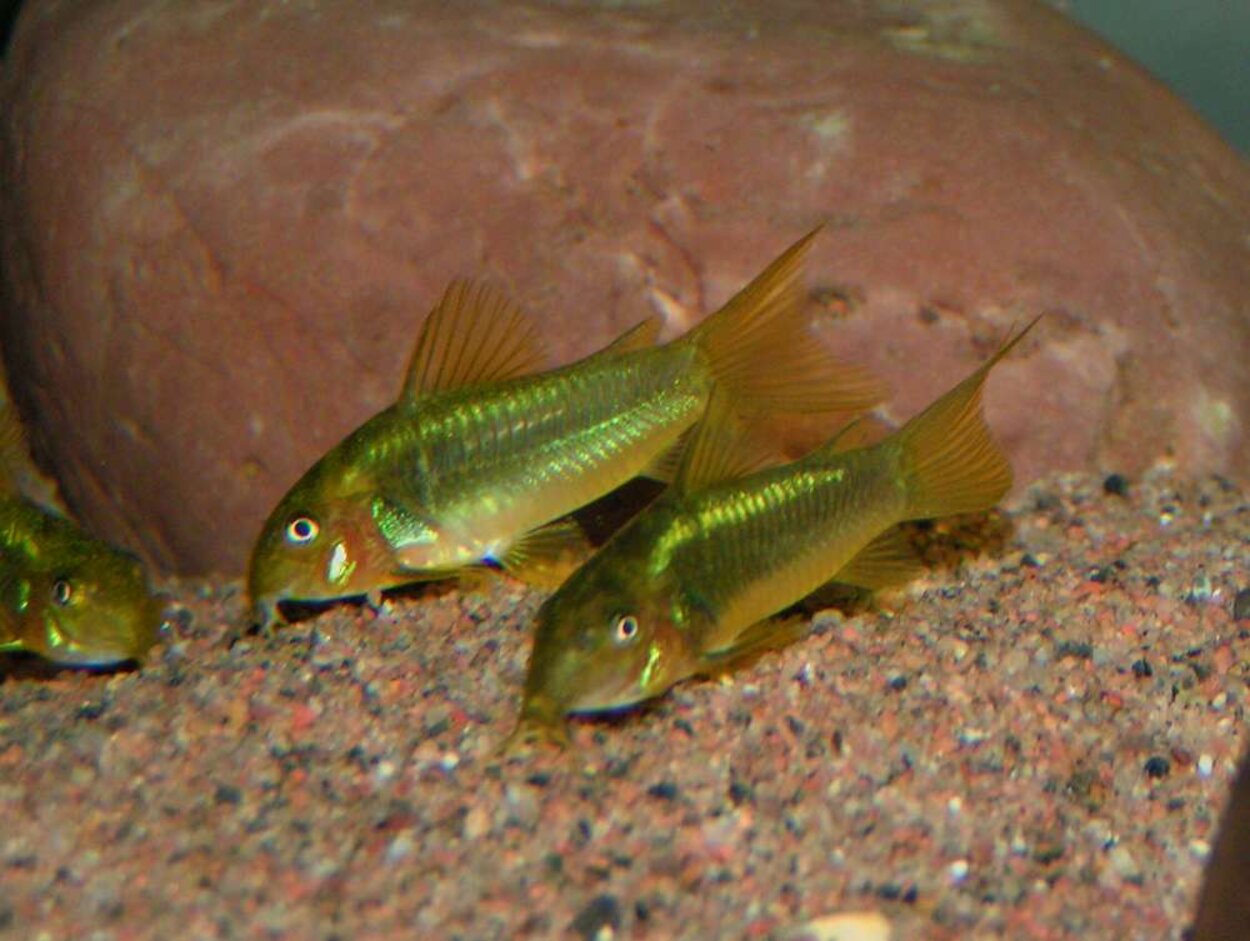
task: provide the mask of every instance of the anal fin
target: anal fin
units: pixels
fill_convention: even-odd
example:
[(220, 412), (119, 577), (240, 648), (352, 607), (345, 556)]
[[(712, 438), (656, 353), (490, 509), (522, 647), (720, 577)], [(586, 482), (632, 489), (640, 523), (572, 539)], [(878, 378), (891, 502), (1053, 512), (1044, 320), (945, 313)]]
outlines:
[(924, 571), (924, 566), (916, 551), (901, 528), (894, 526), (880, 534), (866, 546), (836, 574), (833, 581), (871, 590), (875, 590), (901, 585), (916, 577)]
[(674, 444), (658, 455), (638, 475), (667, 484), (672, 483), (676, 477), (682, 462), (685, 451), (689, 445), (698, 424), (685, 429)]

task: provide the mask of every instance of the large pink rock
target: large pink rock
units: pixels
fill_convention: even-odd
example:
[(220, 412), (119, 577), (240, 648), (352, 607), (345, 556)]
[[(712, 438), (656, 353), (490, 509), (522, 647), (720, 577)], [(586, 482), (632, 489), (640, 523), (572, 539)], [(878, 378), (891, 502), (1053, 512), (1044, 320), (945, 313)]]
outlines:
[(179, 5), (150, 0), (84, 4), (29, 0), (4, 67), (1, 220), (8, 299), (2, 338), (18, 396), (33, 419), (36, 441), (84, 521), (168, 568), (238, 572), (267, 508), (315, 457), (394, 396), (417, 324), (453, 275), (485, 276), (505, 286), (543, 319), (559, 360), (587, 352), (652, 310), (683, 331), (817, 221), (829, 222), (810, 267), (815, 313), (846, 320), (829, 335), (894, 381), (893, 418), (905, 417), (970, 369), (1010, 325), (1047, 310), (1039, 334), (996, 373), (988, 408), (1024, 479), (1051, 468), (1097, 467), (1132, 472), (1167, 454), (1187, 470), (1250, 470), (1250, 171), (1208, 127), (1142, 71), (1043, 6), (1016, 0), (919, 3), (686, 0), (682, 3), (290, 2)]

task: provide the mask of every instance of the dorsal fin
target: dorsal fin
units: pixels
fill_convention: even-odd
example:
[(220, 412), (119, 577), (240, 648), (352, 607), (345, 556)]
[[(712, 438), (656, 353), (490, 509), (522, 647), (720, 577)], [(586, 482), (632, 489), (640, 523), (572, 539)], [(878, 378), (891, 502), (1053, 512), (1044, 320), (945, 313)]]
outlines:
[(655, 345), (662, 325), (658, 317), (651, 316), (626, 330), (611, 343), (598, 352), (602, 353), (619, 354), (648, 348)]
[(507, 379), (540, 370), (546, 365), (546, 352), (537, 328), (518, 306), (498, 291), (486, 285), (464, 280), (452, 282), (423, 325), (408, 367), (403, 398), (413, 398), (435, 392)]
[(775, 449), (764, 436), (752, 434), (749, 425), (734, 409), (731, 396), (715, 385), (703, 415), (696, 426), (673, 484), (678, 492), (688, 493), (722, 481), (746, 475), (778, 460)]

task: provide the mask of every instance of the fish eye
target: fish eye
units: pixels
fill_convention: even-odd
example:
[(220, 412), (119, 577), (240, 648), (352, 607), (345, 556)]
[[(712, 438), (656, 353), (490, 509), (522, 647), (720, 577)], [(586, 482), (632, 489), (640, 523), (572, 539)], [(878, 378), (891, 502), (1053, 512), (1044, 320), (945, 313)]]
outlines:
[(69, 604), (73, 596), (73, 584), (67, 579), (63, 578), (59, 578), (53, 583), (51, 596), (54, 603), (60, 606), (65, 606)]
[(311, 542), (318, 536), (320, 527), (314, 519), (306, 516), (300, 516), (292, 519), (287, 525), (285, 532), (286, 539), (289, 543), (300, 545)]
[(617, 616), (615, 621), (614, 630), (614, 638), (618, 644), (625, 644), (630, 642), (637, 636), (639, 627), (637, 618), (631, 614)]

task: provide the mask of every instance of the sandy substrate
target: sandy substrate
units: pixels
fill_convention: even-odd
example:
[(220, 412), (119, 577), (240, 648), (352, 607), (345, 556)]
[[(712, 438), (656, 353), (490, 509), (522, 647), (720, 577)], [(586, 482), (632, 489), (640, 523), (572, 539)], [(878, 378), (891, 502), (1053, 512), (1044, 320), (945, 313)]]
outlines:
[(1235, 595), (1250, 587), (1250, 500), (1221, 480), (1179, 481), (1160, 470), (1118, 495), (1090, 476), (1044, 480), (1011, 504), (989, 552), (936, 571), (878, 607), (816, 613), (810, 638), (722, 682), (689, 682), (652, 706), (619, 719), (575, 723), (573, 754), (504, 759), (494, 751), (512, 725), (528, 651), (526, 626), (542, 596), (500, 577), (470, 592), (446, 589), (389, 603), (380, 614), (342, 606), (268, 637), (238, 637), (244, 608), (237, 585), (172, 585), (181, 610), (148, 668), (116, 675), (45, 671), (28, 660), (8, 660), (0, 705), (0, 936), (28, 939), (260, 938), (796, 938), (805, 922), (839, 911), (880, 911), (899, 939), (1153, 939), (1181, 937), (1242, 743), (1250, 661), (1250, 619), (1234, 620)]

